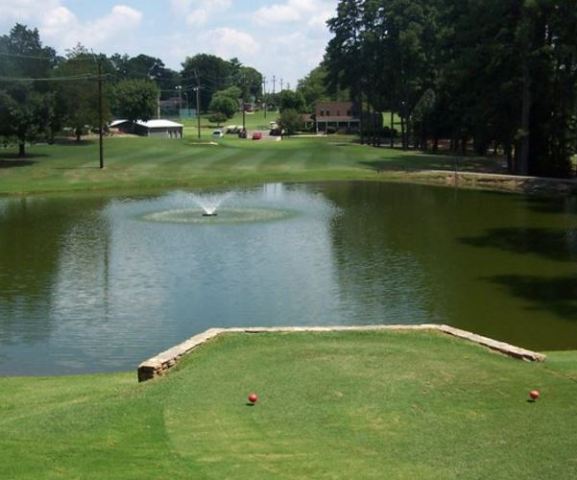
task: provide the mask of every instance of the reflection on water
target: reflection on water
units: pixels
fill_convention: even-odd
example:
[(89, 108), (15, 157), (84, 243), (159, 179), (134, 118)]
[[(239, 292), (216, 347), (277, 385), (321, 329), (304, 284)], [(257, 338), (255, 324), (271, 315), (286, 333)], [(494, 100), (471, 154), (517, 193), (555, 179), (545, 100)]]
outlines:
[[(195, 217), (200, 212), (187, 192), (174, 192), (154, 197), (38, 197), (0, 200), (0, 374), (46, 374), (133, 369), (142, 360), (202, 330), (216, 326), (403, 323), (444, 322), (533, 348), (577, 348), (577, 334), (574, 260), (577, 254), (575, 206), (570, 201), (551, 203), (523, 197), (405, 185), (338, 183), (313, 186), (269, 185), (236, 193), (228, 198), (220, 222), (158, 222), (157, 216), (179, 211)], [(226, 222), (227, 215), (237, 219), (251, 212), (249, 221)]]

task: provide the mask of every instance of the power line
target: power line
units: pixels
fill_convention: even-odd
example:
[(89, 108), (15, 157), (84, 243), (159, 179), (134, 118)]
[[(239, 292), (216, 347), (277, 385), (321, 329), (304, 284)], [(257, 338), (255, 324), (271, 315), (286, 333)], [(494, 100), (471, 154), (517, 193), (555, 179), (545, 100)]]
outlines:
[(84, 74), (80, 75), (61, 77), (44, 77), (40, 78), (26, 77), (12, 77), (0, 76), (0, 81), (4, 81), (25, 82), (42, 82), (65, 81), (92, 80), (107, 77), (110, 75), (108, 74), (99, 75), (91, 74)]
[(13, 54), (5, 52), (0, 52), (0, 56), (10, 57), (28, 59), (48, 60), (52, 60), (54, 59), (48, 56), (33, 56), (31, 55)]

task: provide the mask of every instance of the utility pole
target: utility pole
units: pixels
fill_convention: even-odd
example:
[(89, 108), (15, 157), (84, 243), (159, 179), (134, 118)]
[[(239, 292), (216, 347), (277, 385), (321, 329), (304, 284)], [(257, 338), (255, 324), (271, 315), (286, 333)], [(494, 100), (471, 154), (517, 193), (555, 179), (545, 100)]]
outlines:
[(281, 77), (280, 82), (280, 91), (283, 91), (283, 80)]
[(287, 90), (290, 90), (290, 84), (291, 83), (287, 82)]
[(272, 92), (273, 96), (276, 92), (275, 87), (276, 89), (276, 77), (277, 76), (273, 75), (273, 79), (272, 80), (273, 84), (273, 88)]
[(178, 89), (179, 97), (179, 118), (180, 118), (182, 110), (182, 85), (178, 85), (180, 86), (176, 86), (177, 91)]
[(200, 84), (197, 70), (195, 68), (195, 75), (197, 82), (197, 87), (195, 88), (196, 94), (196, 109), (197, 121), (198, 139), (202, 138), (201, 137), (201, 130), (200, 109)]
[(243, 83), (242, 98), (242, 110), (243, 128), (243, 132), (246, 132), (246, 111), (245, 102), (246, 82), (246, 77), (243, 73), (243, 80), (242, 78)]
[(267, 84), (266, 76), (263, 76), (263, 90), (264, 116), (265, 120), (267, 117), (267, 108), (266, 89), (266, 82)]
[(99, 113), (99, 163), (100, 169), (104, 169), (103, 143), (103, 106), (102, 83), (102, 63), (100, 58), (97, 63), (98, 67), (98, 85), (99, 109), (98, 107)]

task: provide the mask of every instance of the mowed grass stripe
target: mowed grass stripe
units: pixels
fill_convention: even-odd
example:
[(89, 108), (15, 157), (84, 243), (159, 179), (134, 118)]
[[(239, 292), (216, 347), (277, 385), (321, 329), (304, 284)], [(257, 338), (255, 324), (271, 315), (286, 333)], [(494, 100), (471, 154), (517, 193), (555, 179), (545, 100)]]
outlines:
[(213, 148), (216, 150), (210, 156), (202, 168), (203, 173), (213, 174), (219, 172), (227, 172), (234, 169), (239, 163), (250, 161), (250, 159), (245, 156), (243, 151), (239, 149), (225, 145)]
[(261, 158), (258, 164), (259, 168), (267, 171), (276, 172), (295, 172), (303, 169), (304, 164), (303, 159), (303, 155), (304, 151), (300, 149), (288, 149), (284, 147), (277, 150), (268, 150), (268, 155)]
[[(38, 145), (30, 148), (32, 164), (23, 166), (10, 151), (0, 152), (0, 158), (9, 158), (8, 168), (0, 168), (0, 194), (44, 192), (89, 189), (93, 191), (98, 189), (131, 188), (162, 189), (185, 186), (189, 188), (262, 182), (385, 179), (385, 175), (376, 175), (377, 170), (385, 169), (387, 165), (418, 165), (423, 169), (423, 161), (435, 166), (439, 157), (411, 152), (410, 156), (395, 150), (355, 145), (351, 137), (291, 137), (278, 142), (243, 140), (231, 135), (219, 140), (216, 145), (209, 132), (203, 132), (202, 143), (190, 138), (174, 140), (162, 138), (125, 137), (106, 138), (104, 146), (104, 170), (99, 169), (98, 142), (90, 141), (78, 145), (72, 144)], [(443, 157), (444, 162), (451, 161), (450, 157)]]

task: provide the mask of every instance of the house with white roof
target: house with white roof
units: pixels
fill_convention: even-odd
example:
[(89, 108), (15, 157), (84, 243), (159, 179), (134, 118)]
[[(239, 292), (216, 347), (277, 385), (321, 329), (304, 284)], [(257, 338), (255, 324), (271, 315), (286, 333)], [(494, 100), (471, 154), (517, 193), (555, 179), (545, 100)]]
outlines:
[(183, 138), (183, 125), (179, 123), (163, 119), (156, 119), (145, 121), (140, 120), (136, 121), (122, 120), (114, 120), (108, 127), (118, 129), (120, 132), (134, 134), (142, 136), (169, 138)]

